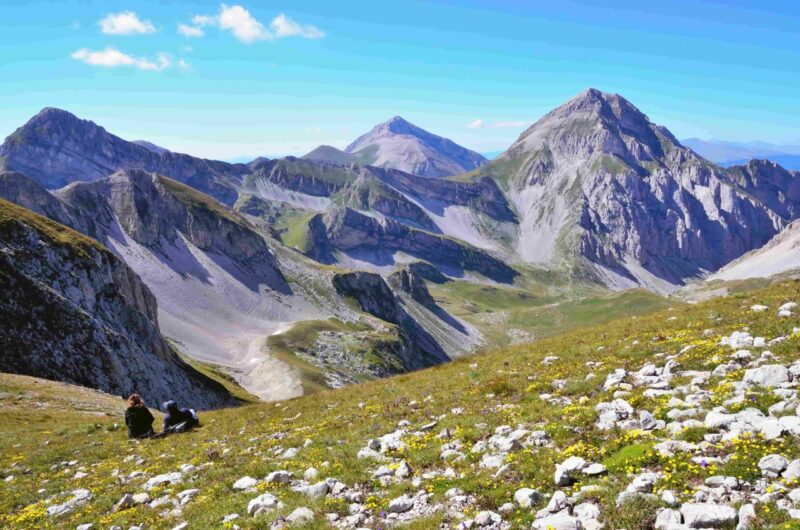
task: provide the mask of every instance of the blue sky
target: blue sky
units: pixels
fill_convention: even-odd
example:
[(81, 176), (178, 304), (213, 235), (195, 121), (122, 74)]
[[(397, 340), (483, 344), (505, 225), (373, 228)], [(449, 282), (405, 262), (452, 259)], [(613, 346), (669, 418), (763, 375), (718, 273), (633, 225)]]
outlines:
[(167, 2), (130, 1), (63, 2), (4, 0), (0, 20), (0, 135), (6, 136), (44, 106), (60, 107), (87, 118), (128, 139), (145, 138), (168, 148), (210, 158), (234, 159), (304, 153), (322, 142), (341, 147), (376, 124), (398, 114), (421, 126), (481, 152), (503, 150), (528, 124), (588, 86), (622, 94), (657, 122), (667, 126), (678, 136), (800, 144), (800, 3), (792, 1), (670, 1), (644, 7), (640, 1), (588, 2), (574, 1), (346, 2), (315, 1)]

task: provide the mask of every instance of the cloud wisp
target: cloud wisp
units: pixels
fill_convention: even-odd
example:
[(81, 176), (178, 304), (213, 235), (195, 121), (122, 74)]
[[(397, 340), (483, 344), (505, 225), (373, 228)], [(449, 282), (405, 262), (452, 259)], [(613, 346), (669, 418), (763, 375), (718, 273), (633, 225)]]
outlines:
[(465, 127), (469, 129), (473, 129), (482, 128), (484, 125), (484, 120), (480, 118), (479, 118), (465, 125)]
[(171, 67), (173, 63), (169, 54), (162, 52), (157, 54), (155, 60), (150, 60), (145, 58), (137, 57), (127, 54), (111, 46), (107, 46), (105, 49), (93, 51), (87, 48), (83, 48), (73, 52), (70, 56), (72, 59), (80, 61), (92, 66), (107, 68), (126, 67), (131, 67), (139, 70), (150, 71), (160, 71)]
[(124, 11), (122, 12), (109, 14), (99, 21), (99, 25), (103, 34), (112, 35), (138, 35), (151, 34), (156, 32), (156, 28), (150, 21), (140, 19), (138, 15), (132, 11)]
[(281, 12), (266, 26), (241, 5), (232, 5), (222, 4), (219, 12), (216, 16), (200, 15), (193, 16), (190, 24), (179, 24), (177, 32), (187, 37), (202, 37), (205, 33), (204, 28), (208, 26), (214, 26), (229, 32), (239, 41), (248, 44), (260, 41), (268, 41), (292, 37), (311, 39), (320, 39), (326, 35), (323, 31), (312, 25), (301, 25)]

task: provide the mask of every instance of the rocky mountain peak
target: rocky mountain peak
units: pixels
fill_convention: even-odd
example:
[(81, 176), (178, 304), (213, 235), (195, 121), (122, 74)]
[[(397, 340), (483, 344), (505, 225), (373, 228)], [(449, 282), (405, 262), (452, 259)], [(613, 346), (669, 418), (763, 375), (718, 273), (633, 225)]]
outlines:
[(633, 161), (652, 160), (663, 156), (662, 141), (667, 142), (670, 147), (680, 147), (679, 143), (669, 131), (652, 123), (646, 115), (622, 96), (590, 88), (548, 113), (524, 132), (508, 152), (517, 154), (544, 148), (561, 155), (575, 159), (586, 158), (603, 154)]
[(427, 177), (440, 177), (458, 174), (470, 171), (486, 163), (487, 159), (478, 153), (467, 149), (446, 138), (431, 133), (411, 123), (398, 115), (389, 120), (375, 126), (372, 130), (358, 138), (344, 149), (346, 153), (350, 153), (362, 164), (395, 169)]

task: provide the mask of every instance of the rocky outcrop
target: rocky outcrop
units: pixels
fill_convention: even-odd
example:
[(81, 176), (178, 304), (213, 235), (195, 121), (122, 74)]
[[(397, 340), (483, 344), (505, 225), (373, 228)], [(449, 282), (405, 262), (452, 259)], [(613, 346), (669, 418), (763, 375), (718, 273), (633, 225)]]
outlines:
[(442, 179), (431, 180), (399, 171), (374, 168), (373, 171), (377, 177), (394, 188), (419, 200), (424, 203), (437, 202), (444, 205), (466, 206), (485, 214), (496, 221), (507, 222), (516, 222), (517, 218), (503, 193), (494, 180), (490, 178), (478, 178), (472, 181), (461, 181)]
[(154, 403), (173, 398), (202, 409), (234, 404), (234, 400), (220, 384), (205, 377), (183, 362), (165, 342), (158, 329), (156, 299), (134, 272), (100, 244), (48, 219), (0, 199), (0, 286), (4, 295), (0, 298), (0, 370), (79, 384), (123, 396), (136, 391)]
[(418, 272), (418, 267), (413, 267), (410, 265), (404, 267), (388, 276), (386, 281), (391, 288), (397, 291), (406, 293), (413, 299), (424, 306), (433, 309), (437, 307), (435, 301), (429, 291), (425, 282), (425, 274)]
[(326, 226), (323, 218), (323, 214), (316, 214), (307, 222), (307, 237), (306, 248), (303, 250), (305, 255), (321, 263), (329, 264), (334, 262), (334, 249), (327, 236)]
[(368, 133), (358, 138), (346, 148), (345, 152), (350, 154), (362, 164), (395, 169), (426, 177), (441, 177), (468, 172), (486, 163), (487, 159), (481, 155), (458, 145), (448, 139), (430, 133), (408, 122), (398, 115), (390, 120), (376, 126)]
[(499, 282), (511, 282), (517, 274), (515, 270), (500, 260), (483, 251), (449, 238), (414, 229), (389, 219), (380, 220), (355, 211), (349, 208), (337, 208), (326, 215), (327, 237), (333, 246), (341, 250), (366, 249), (400, 251), (456, 271), (475, 271)]
[(335, 274), (332, 281), (334, 287), (340, 295), (355, 298), (362, 310), (392, 324), (399, 324), (401, 311), (394, 294), (388, 284), (379, 274), (357, 271), (348, 273)]
[(748, 194), (759, 200), (767, 207), (785, 220), (797, 219), (800, 215), (800, 180), (796, 172), (791, 172), (771, 161), (754, 159), (741, 166), (733, 166), (727, 169), (726, 173)]
[(405, 370), (412, 370), (447, 362), (449, 359), (442, 346), (431, 333), (406, 310), (404, 302), (379, 274), (359, 271), (335, 274), (332, 280), (333, 286), (340, 295), (354, 299), (362, 310), (398, 327), (403, 345), (399, 353)]
[(422, 208), (372, 175), (368, 170), (362, 169), (361, 174), (357, 180), (343, 189), (334, 199), (339, 199), (338, 202), (362, 211), (375, 211), (399, 221), (431, 231), (439, 230), (431, 219)]
[(277, 270), (275, 259), (264, 238), (253, 230), (243, 218), (189, 187), (162, 176), (138, 170), (119, 171), (106, 179), (89, 183), (75, 183), (57, 192), (56, 196), (76, 211), (82, 212), (84, 223), (87, 215), (94, 220), (95, 226), (102, 226), (98, 239), (102, 241), (113, 234), (116, 219), (127, 234), (137, 242), (148, 247), (157, 248), (165, 242), (173, 242), (180, 235), (200, 249), (232, 258), (236, 264), (247, 270), (259, 271), (265, 268)]
[(165, 175), (207, 193), (226, 204), (232, 204), (236, 201), (237, 190), (243, 176), (248, 170), (246, 165), (207, 160), (169, 151), (155, 152), (150, 148), (117, 137), (91, 121), (80, 119), (66, 111), (52, 108), (46, 108), (9, 136), (0, 147), (0, 156), (4, 169), (18, 171), (31, 177), (47, 188), (59, 188), (75, 181), (92, 181), (104, 178), (120, 169), (140, 169)]

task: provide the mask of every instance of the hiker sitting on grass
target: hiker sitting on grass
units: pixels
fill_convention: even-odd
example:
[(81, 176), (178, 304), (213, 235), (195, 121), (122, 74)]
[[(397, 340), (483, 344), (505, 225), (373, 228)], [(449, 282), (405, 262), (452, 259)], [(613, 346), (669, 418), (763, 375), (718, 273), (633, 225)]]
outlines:
[(179, 408), (175, 401), (166, 401), (162, 406), (165, 412), (163, 420), (163, 434), (181, 432), (185, 432), (199, 425), (200, 423), (195, 411), (192, 409), (187, 409)]
[(150, 438), (155, 434), (152, 425), (154, 421), (154, 417), (145, 405), (143, 400), (139, 394), (133, 394), (127, 399), (128, 407), (125, 413), (125, 422), (128, 428), (128, 436), (132, 439), (137, 439)]

